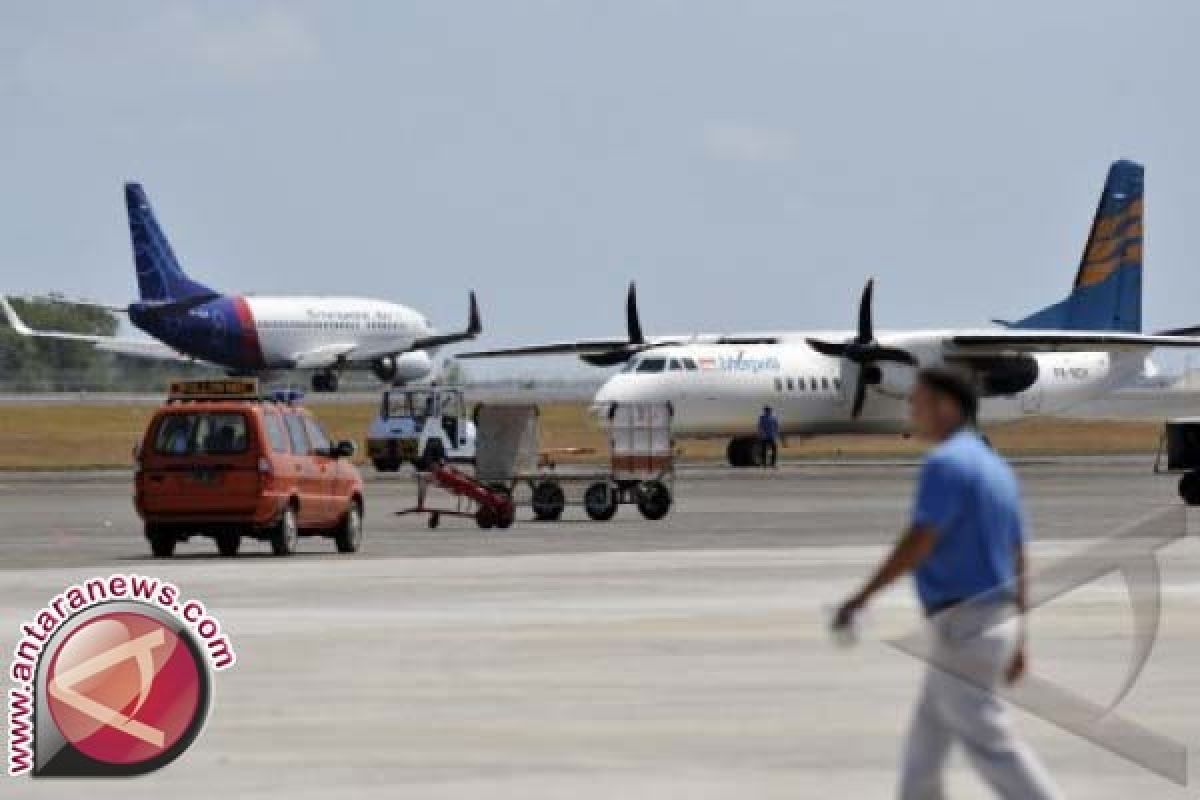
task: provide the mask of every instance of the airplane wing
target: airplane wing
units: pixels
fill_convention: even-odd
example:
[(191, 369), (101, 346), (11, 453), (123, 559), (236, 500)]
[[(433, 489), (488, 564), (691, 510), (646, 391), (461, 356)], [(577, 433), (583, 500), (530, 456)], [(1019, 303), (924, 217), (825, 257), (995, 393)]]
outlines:
[(1170, 333), (1148, 334), (1099, 331), (1033, 331), (1012, 329), (993, 332), (951, 334), (943, 341), (947, 353), (959, 353), (965, 355), (1000, 355), (1016, 353), (1109, 351), (1134, 351), (1158, 348), (1200, 348), (1200, 336)]
[(312, 350), (293, 354), (287, 361), (287, 367), (294, 369), (321, 369), (333, 366), (343, 360), (356, 349), (357, 344), (353, 342), (328, 344)]
[(22, 337), (93, 344), (98, 350), (130, 357), (164, 361), (195, 362), (196, 360), (156, 340), (145, 338), (116, 337), (68, 332), (35, 330), (26, 325), (20, 318), (6, 297), (0, 295), (0, 310), (16, 334)]

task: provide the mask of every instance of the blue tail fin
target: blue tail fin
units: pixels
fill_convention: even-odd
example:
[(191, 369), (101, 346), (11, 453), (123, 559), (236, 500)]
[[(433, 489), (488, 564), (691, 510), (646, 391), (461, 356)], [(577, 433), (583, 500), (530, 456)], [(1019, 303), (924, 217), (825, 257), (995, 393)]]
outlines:
[(209, 288), (193, 281), (184, 273), (156, 219), (145, 192), (139, 183), (127, 183), (124, 188), (137, 277), (141, 301), (148, 303), (158, 303), (182, 300), (193, 296), (214, 293)]
[(1143, 217), (1144, 171), (1141, 165), (1123, 160), (1112, 163), (1072, 290), (1066, 299), (1013, 324), (1017, 328), (1138, 332), (1142, 331)]

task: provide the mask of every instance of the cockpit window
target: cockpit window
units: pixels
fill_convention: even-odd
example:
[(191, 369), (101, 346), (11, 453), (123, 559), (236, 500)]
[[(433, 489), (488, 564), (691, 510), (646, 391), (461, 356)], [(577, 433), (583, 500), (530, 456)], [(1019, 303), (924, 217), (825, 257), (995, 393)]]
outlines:
[(621, 370), (622, 373), (626, 373), (633, 372), (636, 368), (640, 362), (640, 361), (634, 359), (630, 359)]
[(639, 364), (637, 368), (637, 373), (660, 373), (664, 371), (666, 367), (666, 359), (660, 358), (645, 358)]

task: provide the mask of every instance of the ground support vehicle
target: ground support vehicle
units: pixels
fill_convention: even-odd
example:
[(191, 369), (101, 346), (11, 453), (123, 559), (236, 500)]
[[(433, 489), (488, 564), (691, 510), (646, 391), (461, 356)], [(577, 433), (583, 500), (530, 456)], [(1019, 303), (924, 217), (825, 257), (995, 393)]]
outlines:
[(434, 385), (414, 388), (392, 388), (382, 393), (379, 411), (369, 427), (367, 444), (368, 456), (378, 472), (396, 472), (405, 463), (411, 464), (419, 471), (427, 471), (435, 464), (444, 462), (466, 464), (473, 463), (476, 455), (476, 424), (467, 414), (467, 407), (461, 389), (453, 386), (440, 387)]
[(156, 411), (135, 451), (135, 507), (144, 524), (145, 535), (155, 556), (170, 557), (179, 543), (197, 535), (213, 538), (221, 555), (236, 556), (244, 536), (267, 541), (277, 556), (294, 552), (302, 535), (331, 537), (341, 553), (357, 552), (362, 542), (363, 479), (350, 460), (354, 453), (353, 442), (332, 443), (318, 421), (300, 402), (302, 394), (289, 390), (262, 398), (256, 380), (230, 379), (173, 382), (166, 404)]
[(1184, 503), (1190, 506), (1200, 506), (1200, 417), (1187, 417), (1167, 420), (1164, 427), (1154, 465), (1154, 473), (1159, 474), (1181, 474), (1177, 490)]

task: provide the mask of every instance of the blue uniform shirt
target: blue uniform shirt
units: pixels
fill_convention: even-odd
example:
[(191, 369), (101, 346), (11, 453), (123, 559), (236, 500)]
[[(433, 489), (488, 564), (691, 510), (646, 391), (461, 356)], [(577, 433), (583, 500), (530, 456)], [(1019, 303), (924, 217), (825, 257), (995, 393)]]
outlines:
[(1018, 482), (1009, 465), (985, 444), (975, 431), (961, 430), (935, 448), (927, 457), (921, 470), (912, 517), (913, 525), (933, 527), (936, 541), (930, 556), (917, 568), (915, 575), (918, 595), (926, 610), (933, 610), (952, 602), (965, 600), (1000, 587), (1012, 587), (1016, 572), (1016, 548), (1025, 541), (1026, 535)]
[(765, 440), (774, 440), (778, 438), (779, 432), (779, 425), (777, 417), (763, 413), (759, 418), (758, 423), (758, 430), (760, 439)]

